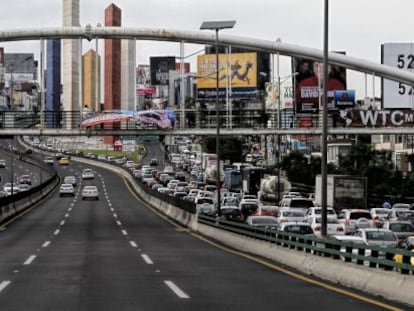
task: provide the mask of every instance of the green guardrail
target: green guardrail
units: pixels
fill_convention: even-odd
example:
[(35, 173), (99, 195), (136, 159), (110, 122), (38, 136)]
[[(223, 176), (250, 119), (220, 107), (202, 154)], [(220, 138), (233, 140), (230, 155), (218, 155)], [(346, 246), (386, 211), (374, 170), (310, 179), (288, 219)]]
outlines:
[[(328, 257), (338, 260), (342, 260), (346, 262), (352, 262), (358, 265), (363, 265), (368, 267), (399, 272), (403, 274), (414, 273), (414, 265), (410, 263), (412, 260), (414, 264), (414, 255), (412, 251), (404, 249), (376, 246), (370, 246), (363, 244), (340, 241), (330, 238), (325, 239), (306, 236), (298, 234), (277, 231), (277, 230), (251, 226), (246, 224), (218, 219), (218, 218), (200, 214), (198, 217), (198, 222), (207, 225), (238, 234), (257, 239), (266, 241), (280, 246), (321, 256)], [(395, 255), (400, 257), (401, 263), (394, 260)]]

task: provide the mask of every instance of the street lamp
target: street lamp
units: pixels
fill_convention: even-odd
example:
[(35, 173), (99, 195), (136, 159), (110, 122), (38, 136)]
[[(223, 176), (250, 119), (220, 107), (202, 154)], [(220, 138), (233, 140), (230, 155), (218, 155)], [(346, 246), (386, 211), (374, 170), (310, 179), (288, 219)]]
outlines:
[(217, 187), (217, 209), (219, 216), (220, 214), (220, 161), (219, 142), (220, 136), (219, 113), (219, 53), (218, 55), (219, 38), (218, 34), (221, 29), (233, 28), (236, 22), (237, 21), (232, 20), (232, 21), (204, 21), (200, 27), (200, 30), (214, 30), (216, 37), (215, 47), (216, 59), (216, 131), (216, 143), (217, 165), (216, 169), (217, 173), (216, 179)]

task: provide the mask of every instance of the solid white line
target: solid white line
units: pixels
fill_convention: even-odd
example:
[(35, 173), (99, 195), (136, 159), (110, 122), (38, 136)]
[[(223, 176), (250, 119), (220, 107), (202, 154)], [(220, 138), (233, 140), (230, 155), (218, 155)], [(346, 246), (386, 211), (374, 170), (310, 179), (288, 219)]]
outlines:
[(11, 282), (12, 281), (7, 281), (9, 280), (5, 281), (4, 281), (0, 283), (0, 292), (4, 290)]
[(131, 246), (135, 248), (137, 247), (137, 245), (134, 241), (130, 241)]
[(46, 247), (50, 244), (50, 241), (47, 241), (41, 246), (45, 248)]
[(119, 220), (117, 221), (116, 222), (118, 226), (122, 226), (122, 224)]
[(153, 262), (148, 255), (144, 254), (141, 255), (141, 256), (143, 259), (147, 264), (153, 264)]
[(127, 235), (127, 232), (124, 230), (122, 230), (123, 235)]
[(55, 229), (54, 235), (58, 235), (60, 231), (58, 228), (56, 231)]
[(190, 297), (177, 286), (171, 281), (165, 280), (164, 283), (180, 298), (185, 299), (189, 299)]
[(61, 227), (62, 226), (66, 223), (65, 222), (63, 219), (60, 223)]
[(31, 264), (36, 257), (36, 255), (33, 255), (29, 256), (29, 257), (24, 263), (24, 265), (28, 265)]

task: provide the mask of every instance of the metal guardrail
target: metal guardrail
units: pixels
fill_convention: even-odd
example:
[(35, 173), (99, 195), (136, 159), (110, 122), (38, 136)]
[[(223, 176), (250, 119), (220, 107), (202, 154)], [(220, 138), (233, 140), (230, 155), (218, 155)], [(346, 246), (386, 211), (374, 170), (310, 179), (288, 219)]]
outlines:
[[(246, 224), (223, 220), (213, 217), (199, 214), (198, 217), (198, 222), (209, 226), (228, 231), (248, 237), (261, 240), (294, 250), (310, 253), (321, 256), (330, 257), (336, 260), (342, 260), (346, 262), (352, 262), (358, 265), (364, 265), (370, 268), (374, 268), (400, 272), (402, 274), (414, 274), (414, 265), (410, 264), (411, 257), (414, 257), (414, 253), (408, 250), (403, 249), (377, 246), (371, 246), (349, 242), (345, 242), (327, 238), (325, 239), (306, 236), (298, 234), (277, 231), (272, 229), (268, 229), (246, 225)], [(395, 255), (402, 255), (402, 263), (397, 263), (394, 259)]]

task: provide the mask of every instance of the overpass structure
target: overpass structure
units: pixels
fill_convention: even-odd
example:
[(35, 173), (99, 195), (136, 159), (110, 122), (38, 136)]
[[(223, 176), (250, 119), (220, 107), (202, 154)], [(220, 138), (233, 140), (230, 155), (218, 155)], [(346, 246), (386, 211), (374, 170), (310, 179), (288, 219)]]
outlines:
[[(65, 27), (30, 29), (15, 29), (0, 31), (0, 42), (51, 39), (57, 38), (64, 39), (74, 39), (78, 38), (90, 41), (94, 39), (129, 39), (191, 43), (207, 45), (214, 45), (216, 41), (215, 35), (196, 31), (187, 31), (167, 29), (159, 29), (116, 27), (94, 27), (87, 25), (83, 27)], [(302, 57), (318, 61), (323, 61), (323, 54), (322, 50), (276, 41), (229, 35), (220, 35), (219, 46), (232, 46), (288, 56)], [(357, 71), (404, 83), (414, 87), (414, 74), (410, 72), (366, 60), (337, 53), (328, 53), (328, 63)], [(0, 131), (0, 135), (48, 135), (52, 136), (91, 135), (149, 135), (148, 131), (131, 128), (111, 130), (94, 128), (94, 129), (60, 129), (44, 128), (42, 124), (40, 128), (17, 128), (9, 129), (5, 128)], [(414, 134), (413, 126), (391, 127), (384, 127), (366, 126), (355, 128), (336, 127), (327, 129), (328, 134)], [(274, 134), (289, 135), (301, 134), (314, 135), (322, 135), (322, 127), (315, 128), (273, 129), (246, 129), (240, 128), (229, 130), (223, 129), (220, 133), (224, 135)], [(214, 130), (202, 129), (177, 129), (172, 130), (151, 130), (150, 134), (164, 134), (185, 135), (189, 134), (204, 135), (213, 135)], [(41, 114), (40, 119), (45, 118)]]

